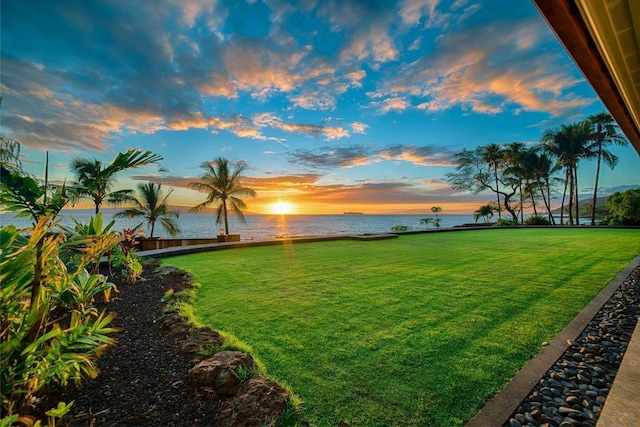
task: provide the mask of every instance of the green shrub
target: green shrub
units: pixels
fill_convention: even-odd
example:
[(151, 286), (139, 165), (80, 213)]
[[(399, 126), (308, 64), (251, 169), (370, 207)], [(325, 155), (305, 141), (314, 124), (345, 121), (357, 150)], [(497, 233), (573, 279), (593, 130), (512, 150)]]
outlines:
[(551, 222), (546, 218), (542, 216), (538, 215), (532, 215), (524, 220), (523, 225), (551, 225)]
[(606, 198), (605, 203), (608, 213), (603, 220), (601, 224), (618, 225), (640, 225), (640, 187), (634, 189), (630, 189), (623, 192), (617, 192), (612, 194)]
[(504, 218), (500, 218), (492, 225), (496, 227), (512, 226), (516, 226), (520, 225), (518, 221), (516, 219), (510, 218), (511, 219)]
[(402, 225), (396, 225), (391, 228), (391, 230), (394, 232), (402, 232), (411, 230), (411, 228), (410, 226)]

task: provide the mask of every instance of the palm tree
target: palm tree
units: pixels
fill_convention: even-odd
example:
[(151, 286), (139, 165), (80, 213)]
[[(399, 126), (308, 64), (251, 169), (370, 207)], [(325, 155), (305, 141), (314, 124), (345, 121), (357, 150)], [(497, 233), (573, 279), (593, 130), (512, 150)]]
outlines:
[(173, 190), (170, 190), (163, 198), (161, 184), (156, 184), (152, 182), (142, 183), (137, 186), (142, 199), (133, 198), (134, 207), (128, 208), (118, 213), (113, 217), (122, 217), (135, 218), (140, 217), (145, 219), (150, 229), (150, 238), (154, 237), (155, 224), (158, 220), (165, 231), (172, 236), (175, 236), (181, 231), (174, 219), (180, 218), (178, 212), (169, 210), (168, 199)]
[(526, 149), (525, 144), (521, 142), (512, 142), (505, 147), (504, 154), (505, 159), (509, 165), (509, 173), (514, 176), (517, 181), (520, 203), (520, 222), (524, 222), (523, 213), (524, 212), (523, 183), (527, 172), (526, 167), (527, 166)]
[(438, 213), (442, 211), (442, 208), (438, 206), (434, 206), (430, 208), (432, 212), (435, 213), (436, 218), (435, 219), (433, 222), (435, 227), (438, 228), (440, 228), (441, 220), (438, 216)]
[(436, 214), (436, 219), (438, 219), (438, 213), (442, 211), (442, 208), (438, 206), (433, 206), (432, 208), (431, 206), (431, 211)]
[(483, 218), (485, 223), (488, 223), (489, 218), (491, 218), (496, 210), (496, 207), (491, 204), (487, 204), (482, 206), (474, 212), (474, 221), (475, 219), (476, 223), (481, 216)]
[[(563, 195), (561, 212), (564, 210), (564, 203), (567, 187), (569, 190), (569, 222), (573, 225), (573, 207), (575, 199), (576, 219), (576, 224), (579, 224), (578, 214), (579, 210), (578, 199), (577, 167), (580, 159), (592, 156), (592, 151), (589, 150), (588, 141), (591, 135), (591, 123), (585, 120), (567, 125), (563, 125), (558, 129), (549, 129), (545, 131), (542, 137), (542, 144), (548, 152), (556, 157), (557, 164), (565, 168), (565, 189)], [(563, 213), (561, 213), (561, 222), (563, 217)]]
[(531, 150), (535, 159), (535, 163), (533, 167), (533, 178), (538, 187), (547, 211), (548, 218), (551, 224), (555, 225), (555, 220), (551, 211), (551, 177), (556, 170), (551, 159), (547, 153), (543, 152), (538, 153), (540, 148), (532, 148)]
[(501, 210), (500, 203), (499, 186), (498, 171), (501, 162), (504, 158), (504, 152), (501, 146), (498, 144), (493, 143), (482, 147), (482, 158), (485, 162), (489, 164), (489, 170), (493, 169), (494, 178), (496, 187), (497, 205), (498, 213), (500, 219), (501, 217)]
[(603, 160), (613, 171), (618, 161), (618, 157), (605, 148), (610, 145), (617, 145), (622, 146), (627, 144), (628, 142), (624, 137), (617, 132), (617, 126), (609, 113), (602, 112), (597, 114), (589, 116), (587, 120), (595, 127), (592, 137), (592, 148), (596, 153), (597, 159), (593, 200), (591, 211), (591, 225), (595, 225), (595, 219), (598, 185), (601, 161)]
[(132, 196), (133, 190), (126, 190), (110, 191), (116, 182), (115, 175), (119, 172), (128, 169), (132, 169), (161, 161), (164, 158), (149, 151), (143, 151), (130, 149), (125, 153), (119, 153), (113, 161), (105, 167), (100, 160), (96, 159), (77, 158), (72, 161), (71, 169), (75, 176), (77, 183), (80, 188), (78, 194), (80, 198), (87, 198), (92, 199), (95, 206), (95, 214), (99, 213), (99, 209), (103, 202), (116, 206), (134, 200)]
[(246, 208), (246, 204), (240, 197), (256, 197), (256, 192), (252, 189), (241, 185), (242, 172), (246, 169), (246, 163), (237, 163), (233, 171), (230, 171), (230, 167), (228, 159), (220, 157), (211, 162), (205, 162), (200, 166), (206, 171), (201, 177), (200, 181), (190, 183), (189, 188), (208, 194), (206, 200), (190, 210), (196, 212), (213, 203), (218, 203), (216, 214), (216, 224), (220, 224), (224, 223), (225, 229), (225, 233), (229, 235), (228, 216), (229, 208), (238, 218), (241, 222), (246, 222), (242, 210)]

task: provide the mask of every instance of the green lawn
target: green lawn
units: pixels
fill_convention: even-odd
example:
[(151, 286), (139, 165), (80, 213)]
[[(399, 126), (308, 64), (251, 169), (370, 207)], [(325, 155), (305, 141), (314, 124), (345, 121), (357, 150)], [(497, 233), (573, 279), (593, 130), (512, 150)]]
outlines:
[(251, 346), (273, 378), (287, 383), (303, 400), (305, 416), (313, 425), (335, 426), (342, 420), (353, 426), (461, 426), (541, 348), (541, 342), (550, 341), (611, 279), (640, 252), (640, 230), (590, 229), (501, 229), (496, 230), (408, 235), (396, 239), (377, 241), (336, 241), (218, 251), (168, 258), (164, 262), (192, 272), (201, 286), (194, 309), (199, 322), (234, 335)]

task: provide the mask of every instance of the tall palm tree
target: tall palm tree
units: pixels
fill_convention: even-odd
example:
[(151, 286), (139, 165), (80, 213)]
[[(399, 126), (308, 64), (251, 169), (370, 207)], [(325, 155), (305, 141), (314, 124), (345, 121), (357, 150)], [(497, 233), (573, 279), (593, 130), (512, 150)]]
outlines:
[(551, 224), (555, 225), (555, 220), (551, 211), (551, 176), (557, 170), (548, 154), (544, 152), (540, 152), (539, 148), (532, 148), (531, 159), (535, 159), (533, 169), (533, 178), (538, 187), (547, 211), (548, 218)]
[(78, 194), (80, 198), (87, 198), (92, 199), (95, 207), (95, 214), (99, 213), (100, 206), (105, 202), (114, 206), (133, 201), (132, 195), (134, 190), (125, 190), (111, 191), (116, 181), (115, 177), (117, 173), (127, 169), (131, 169), (162, 161), (162, 157), (151, 152), (131, 149), (124, 153), (119, 153), (113, 161), (105, 167), (99, 159), (75, 158), (71, 164), (71, 169), (74, 174), (79, 187)]
[(569, 202), (568, 211), (570, 224), (573, 224), (573, 207), (575, 202), (576, 216), (576, 224), (579, 224), (578, 214), (579, 210), (578, 197), (577, 168), (579, 160), (583, 158), (592, 156), (592, 151), (589, 150), (588, 142), (591, 135), (591, 126), (590, 122), (586, 120), (565, 125), (561, 125), (559, 129), (549, 129), (545, 131), (542, 137), (542, 143), (546, 150), (556, 157), (556, 162), (560, 165), (565, 168), (565, 190), (563, 194), (562, 205), (562, 211), (564, 208), (564, 202), (567, 186), (569, 190)]
[(197, 212), (213, 203), (218, 203), (216, 214), (216, 224), (220, 224), (224, 223), (226, 235), (229, 235), (228, 214), (229, 209), (237, 216), (240, 221), (246, 222), (242, 210), (246, 208), (246, 204), (240, 197), (256, 197), (256, 192), (252, 189), (247, 187), (243, 187), (241, 183), (242, 176), (247, 164), (241, 163), (236, 164), (233, 171), (230, 170), (229, 160), (225, 158), (220, 157), (211, 162), (205, 162), (201, 166), (206, 172), (199, 178), (202, 180), (190, 183), (189, 188), (208, 194), (206, 200), (191, 209), (192, 212)]
[(526, 148), (524, 143), (520, 142), (512, 142), (505, 147), (504, 154), (505, 159), (509, 165), (509, 172), (517, 181), (517, 186), (519, 194), (520, 210), (520, 222), (524, 222), (523, 213), (524, 209), (523, 186), (523, 182), (526, 177)]
[(150, 228), (150, 237), (153, 238), (156, 221), (159, 221), (164, 230), (172, 236), (176, 236), (180, 232), (180, 228), (174, 219), (180, 218), (178, 212), (169, 210), (168, 199), (173, 190), (171, 190), (163, 197), (161, 184), (156, 184), (152, 182), (142, 183), (137, 185), (141, 198), (133, 198), (134, 207), (128, 208), (114, 215), (114, 217), (144, 218)]
[(597, 196), (598, 185), (601, 162), (602, 160), (613, 170), (618, 162), (618, 157), (605, 148), (612, 145), (624, 146), (629, 142), (618, 132), (618, 128), (610, 114), (603, 112), (597, 114), (589, 116), (588, 120), (594, 128), (592, 136), (592, 148), (596, 153), (597, 159), (595, 179), (593, 199), (591, 215), (591, 225), (595, 225), (595, 219)]
[(498, 144), (493, 143), (482, 147), (482, 157), (485, 162), (489, 164), (489, 170), (493, 169), (494, 178), (496, 187), (497, 205), (498, 215), (501, 219), (501, 210), (499, 188), (498, 170), (502, 161), (504, 158), (504, 152), (502, 147)]

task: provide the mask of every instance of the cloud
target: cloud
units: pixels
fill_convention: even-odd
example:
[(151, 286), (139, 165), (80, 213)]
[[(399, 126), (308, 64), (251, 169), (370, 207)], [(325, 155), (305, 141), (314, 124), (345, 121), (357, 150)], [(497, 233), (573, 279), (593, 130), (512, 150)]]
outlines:
[(315, 151), (304, 149), (299, 149), (289, 154), (288, 161), (294, 164), (299, 164), (314, 168), (329, 169), (338, 167), (343, 168), (359, 165), (365, 165), (372, 162), (370, 149), (360, 145), (354, 145), (345, 147), (323, 147)]
[(449, 149), (430, 146), (392, 145), (378, 149), (361, 145), (352, 145), (339, 147), (322, 147), (316, 150), (298, 149), (289, 155), (288, 161), (293, 164), (300, 164), (308, 167), (321, 169), (348, 168), (386, 161), (402, 161), (421, 166), (451, 166), (450, 157), (452, 153)]
[(375, 154), (386, 160), (402, 161), (421, 166), (455, 166), (451, 161), (451, 151), (433, 146), (425, 146), (419, 147), (404, 145), (393, 145), (377, 151)]
[(499, 21), (479, 26), (470, 27), (463, 31), (441, 35), (437, 43), (435, 53), (424, 56), (415, 62), (406, 64), (396, 76), (383, 83), (384, 88), (376, 92), (395, 96), (382, 103), (372, 103), (382, 112), (400, 110), (403, 105), (396, 100), (411, 96), (417, 108), (432, 112), (450, 109), (456, 106), (481, 114), (497, 114), (515, 106), (524, 111), (546, 112), (555, 116), (566, 115), (595, 101), (572, 94), (569, 90), (581, 82), (566, 66), (566, 61), (560, 61), (559, 56), (543, 56), (539, 48), (546, 42), (548, 33), (539, 19), (526, 18), (509, 25)]
[(365, 124), (360, 122), (353, 122), (352, 124), (351, 122), (351, 127), (354, 134), (364, 134), (368, 126), (368, 125)]
[(381, 114), (385, 114), (391, 111), (397, 111), (401, 112), (405, 110), (410, 106), (408, 101), (402, 97), (391, 97), (393, 98), (388, 98), (381, 101), (372, 101), (369, 106), (377, 110)]
[(256, 127), (263, 128), (269, 128), (289, 133), (305, 135), (318, 138), (321, 137), (328, 141), (348, 137), (350, 136), (349, 131), (340, 126), (330, 126), (314, 124), (290, 123), (283, 122), (281, 118), (274, 114), (268, 112), (255, 115), (253, 118), (253, 123)]

